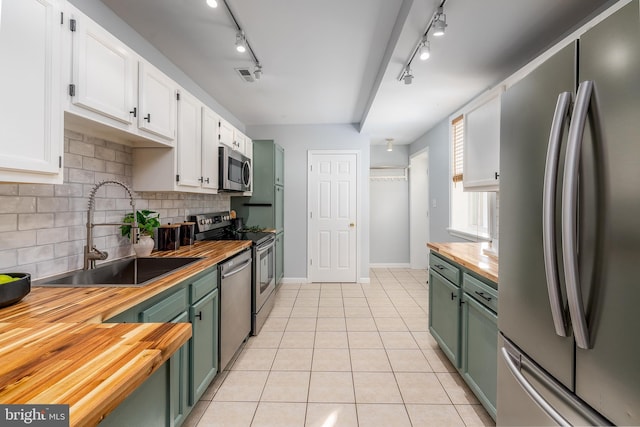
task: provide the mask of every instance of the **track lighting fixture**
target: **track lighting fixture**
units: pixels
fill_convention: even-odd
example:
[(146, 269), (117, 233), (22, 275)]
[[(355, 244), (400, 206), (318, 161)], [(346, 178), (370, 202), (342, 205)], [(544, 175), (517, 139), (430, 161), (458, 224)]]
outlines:
[(388, 138), (387, 140), (386, 138), (387, 144), (387, 149), (385, 149), (389, 152), (393, 151), (393, 138)]
[(419, 56), (420, 60), (425, 60), (429, 59), (430, 55), (430, 46), (429, 41), (425, 38), (424, 38), (419, 51)]
[(260, 64), (256, 64), (256, 66), (254, 70), (254, 76), (256, 80), (259, 80), (261, 78), (262, 72), (262, 67)]
[(433, 35), (439, 37), (445, 35), (445, 28), (447, 27), (446, 20), (446, 16), (443, 12), (443, 8), (441, 5), (438, 10), (433, 22)]
[(410, 68), (406, 68), (403, 79), (405, 85), (409, 85), (412, 84), (413, 76), (411, 73), (411, 72)]
[(246, 39), (243, 31), (238, 31), (236, 35), (236, 41), (235, 46), (236, 44), (236, 50), (241, 53), (247, 52), (246, 51)]
[(215, 0), (206, 0), (206, 4), (210, 7), (213, 8), (217, 8), (218, 4), (219, 3)]

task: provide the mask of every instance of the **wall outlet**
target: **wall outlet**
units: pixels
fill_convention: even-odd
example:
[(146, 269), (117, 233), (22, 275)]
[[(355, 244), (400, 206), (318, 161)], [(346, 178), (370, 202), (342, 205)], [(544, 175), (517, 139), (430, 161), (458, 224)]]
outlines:
[(432, 207), (435, 208), (437, 207), (437, 204), (436, 199), (432, 199)]

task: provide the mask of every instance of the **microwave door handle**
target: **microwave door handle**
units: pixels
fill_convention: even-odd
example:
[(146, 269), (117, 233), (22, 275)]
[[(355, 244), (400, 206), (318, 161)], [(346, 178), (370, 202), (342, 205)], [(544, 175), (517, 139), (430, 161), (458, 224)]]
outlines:
[(566, 122), (569, 117), (572, 97), (570, 92), (559, 93), (551, 127), (546, 159), (543, 192), (543, 251), (548, 295), (556, 334), (563, 337), (567, 337), (567, 323), (563, 308), (561, 288), (558, 269), (558, 258), (556, 248), (556, 230), (555, 223), (556, 201), (556, 189), (558, 178), (558, 166), (562, 139)]

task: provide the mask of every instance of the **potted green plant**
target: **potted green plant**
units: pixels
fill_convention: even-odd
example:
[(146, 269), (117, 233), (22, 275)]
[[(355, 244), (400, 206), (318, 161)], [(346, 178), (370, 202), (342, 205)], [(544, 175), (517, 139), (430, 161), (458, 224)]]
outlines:
[[(136, 218), (138, 229), (138, 238), (137, 243), (132, 244), (137, 256), (148, 256), (154, 248), (154, 242), (152, 237), (155, 229), (160, 225), (159, 216), (158, 212), (147, 210), (136, 210)], [(123, 225), (120, 227), (122, 236), (125, 236), (131, 238), (132, 227), (129, 225)], [(134, 220), (134, 214), (132, 212), (126, 214), (123, 219), (123, 223), (128, 224), (133, 224)]]

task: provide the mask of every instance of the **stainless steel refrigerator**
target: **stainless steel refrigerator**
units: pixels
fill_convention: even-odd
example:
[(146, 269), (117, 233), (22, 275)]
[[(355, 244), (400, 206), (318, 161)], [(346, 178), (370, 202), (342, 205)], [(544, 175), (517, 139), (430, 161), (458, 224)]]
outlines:
[(640, 425), (640, 230), (640, 16), (638, 0), (633, 0), (587, 31), (577, 41), (564, 48), (503, 94), (501, 125), (500, 246), (499, 323), (497, 423), (501, 425)]

